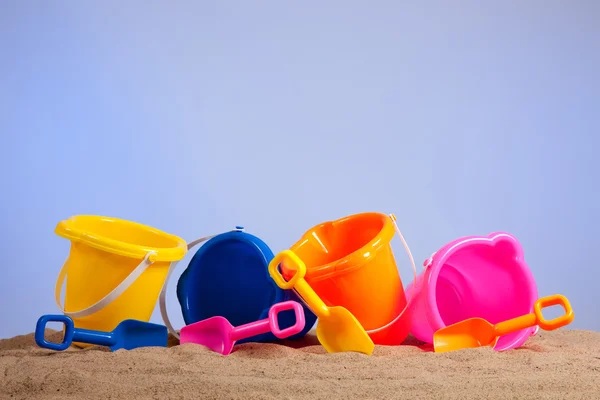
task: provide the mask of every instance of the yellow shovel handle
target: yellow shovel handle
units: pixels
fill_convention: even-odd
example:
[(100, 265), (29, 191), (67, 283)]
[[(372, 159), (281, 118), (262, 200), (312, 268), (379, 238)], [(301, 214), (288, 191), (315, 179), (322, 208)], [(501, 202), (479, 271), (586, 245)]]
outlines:
[[(327, 306), (318, 296), (306, 281), (304, 277), (306, 273), (306, 267), (304, 263), (295, 253), (290, 250), (284, 250), (276, 255), (269, 264), (268, 269), (270, 275), (275, 282), (280, 288), (285, 290), (290, 289), (295, 289), (318, 318), (328, 317), (330, 312)], [(286, 265), (290, 268), (295, 269), (295, 275), (287, 282), (278, 270), (279, 264), (284, 260), (287, 261)]]
[[(271, 261), (268, 267), (269, 273), (275, 282), (281, 289), (288, 290), (294, 288), (299, 280), (304, 278), (306, 271), (306, 267), (303, 261), (294, 253), (290, 250), (284, 250), (276, 255)], [(295, 269), (295, 275), (287, 282), (278, 269), (279, 264), (285, 260), (289, 261), (288, 266)]]

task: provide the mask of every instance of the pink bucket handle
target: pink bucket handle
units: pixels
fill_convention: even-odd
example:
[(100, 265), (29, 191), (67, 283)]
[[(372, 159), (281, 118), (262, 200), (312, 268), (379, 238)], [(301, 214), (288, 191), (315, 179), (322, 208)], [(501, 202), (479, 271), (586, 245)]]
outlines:
[[(305, 319), (304, 310), (298, 302), (290, 300), (288, 301), (277, 303), (270, 308), (268, 315), (271, 332), (279, 339), (284, 339), (300, 332), (305, 328)], [(281, 311), (294, 310), (296, 322), (293, 326), (280, 330), (278, 322), (278, 315)]]

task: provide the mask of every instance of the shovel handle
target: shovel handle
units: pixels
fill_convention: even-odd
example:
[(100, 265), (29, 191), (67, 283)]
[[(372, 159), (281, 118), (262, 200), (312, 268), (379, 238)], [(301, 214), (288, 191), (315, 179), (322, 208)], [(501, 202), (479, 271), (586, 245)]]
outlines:
[[(69, 316), (63, 315), (43, 315), (37, 321), (35, 333), (35, 342), (40, 347), (60, 351), (66, 350), (72, 344), (74, 333), (74, 325), (73, 321)], [(45, 328), (48, 322), (60, 322), (64, 324), (64, 336), (61, 343), (48, 342), (45, 338)]]
[[(572, 322), (574, 318), (574, 314), (569, 301), (564, 295), (556, 294), (542, 298), (540, 298), (534, 305), (534, 312), (536, 316), (538, 326), (543, 329), (548, 331), (557, 329), (566, 325)], [(555, 305), (561, 305), (565, 312), (564, 314), (551, 320), (546, 320), (541, 312), (543, 308), (554, 306)]]
[[(306, 273), (306, 266), (295, 253), (290, 250), (285, 250), (275, 255), (269, 264), (268, 269), (269, 273), (274, 281), (281, 289), (288, 290), (294, 288), (300, 279), (303, 279)], [(279, 264), (286, 259), (291, 262), (295, 270), (294, 276), (287, 282), (285, 279), (278, 269)]]
[[(305, 317), (303, 308), (297, 301), (286, 301), (284, 302), (276, 303), (269, 309), (269, 324), (272, 332), (278, 339), (284, 339), (300, 332), (305, 326)], [(292, 326), (282, 330), (279, 328), (278, 317), (279, 313), (288, 310), (293, 310), (295, 314), (295, 324)]]
[[(557, 294), (545, 297), (537, 300), (534, 305), (534, 312), (506, 321), (498, 323), (494, 327), (496, 335), (500, 336), (537, 325), (544, 330), (554, 330), (570, 323), (574, 317), (572, 308), (567, 298), (562, 295)], [(552, 320), (546, 320), (543, 316), (542, 309), (553, 305), (561, 305), (565, 310), (565, 314)]]
[[(331, 314), (327, 306), (310, 286), (304, 278), (306, 271), (306, 267), (303, 261), (291, 250), (283, 250), (274, 257), (269, 264), (268, 271), (274, 281), (280, 288), (285, 290), (294, 289), (317, 317), (318, 318), (326, 318)], [(295, 270), (293, 277), (287, 282), (278, 269), (279, 264), (284, 260), (290, 262)]]

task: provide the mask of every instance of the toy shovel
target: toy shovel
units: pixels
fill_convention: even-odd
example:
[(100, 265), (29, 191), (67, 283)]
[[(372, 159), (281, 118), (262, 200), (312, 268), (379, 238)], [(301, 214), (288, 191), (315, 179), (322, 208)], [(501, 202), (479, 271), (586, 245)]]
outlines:
[[(271, 276), (278, 286), (283, 289), (294, 289), (303, 299), (310, 309), (314, 312), (318, 319), (316, 332), (318, 340), (327, 352), (345, 352), (349, 351), (360, 352), (371, 356), (375, 345), (355, 316), (342, 306), (328, 307), (317, 295), (304, 278), (306, 271), (306, 267), (303, 261), (294, 253), (290, 250), (284, 250), (276, 255), (270, 263), (268, 269)], [(284, 259), (294, 264), (289, 267), (296, 270), (295, 274), (289, 281), (285, 280), (277, 268)]]
[[(557, 294), (539, 299), (534, 303), (534, 311), (535, 312), (493, 325), (484, 319), (480, 318), (471, 318), (440, 329), (433, 336), (434, 352), (446, 352), (468, 348), (473, 348), (485, 346), (495, 346), (499, 337), (511, 333), (537, 325), (544, 330), (554, 330), (570, 323), (575, 318), (570, 303), (566, 297)], [(566, 314), (549, 321), (545, 320), (542, 313), (542, 308), (561, 304)]]
[[(292, 301), (285, 301), (273, 305), (270, 309), (268, 314), (268, 318), (242, 325), (234, 328), (225, 317), (217, 316), (206, 319), (183, 327), (180, 332), (180, 343), (194, 343), (206, 346), (212, 350), (226, 356), (231, 353), (236, 341), (258, 335), (266, 333), (270, 331), (279, 339), (284, 339), (300, 332), (305, 326), (304, 310), (298, 302)], [(279, 313), (286, 310), (294, 310), (296, 321), (293, 326), (280, 330), (277, 317)]]
[[(111, 351), (122, 349), (129, 350), (140, 347), (167, 347), (168, 337), (168, 331), (166, 326), (131, 319), (122, 321), (112, 332), (106, 332), (76, 328), (75, 329), (73, 321), (69, 316), (63, 315), (44, 315), (38, 319), (35, 332), (35, 341), (38, 346), (44, 348), (61, 351), (66, 349), (74, 342), (93, 344), (110, 347)], [(44, 336), (46, 323), (51, 322), (61, 322), (65, 324), (63, 343), (55, 343), (46, 341)]]

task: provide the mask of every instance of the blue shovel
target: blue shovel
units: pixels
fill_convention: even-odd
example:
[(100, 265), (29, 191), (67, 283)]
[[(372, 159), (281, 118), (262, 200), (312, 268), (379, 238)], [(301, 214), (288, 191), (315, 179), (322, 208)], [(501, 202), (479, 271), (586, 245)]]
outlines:
[[(38, 319), (35, 332), (35, 338), (36, 344), (40, 347), (59, 351), (66, 350), (74, 342), (84, 343), (105, 346), (109, 347), (113, 351), (120, 349), (130, 350), (140, 347), (152, 346), (153, 347), (167, 347), (168, 337), (168, 331), (166, 326), (130, 319), (122, 321), (112, 332), (106, 332), (76, 328), (75, 329), (73, 321), (69, 316), (63, 315), (44, 315)], [(63, 343), (55, 343), (45, 340), (45, 327), (48, 322), (61, 322), (65, 324)]]

